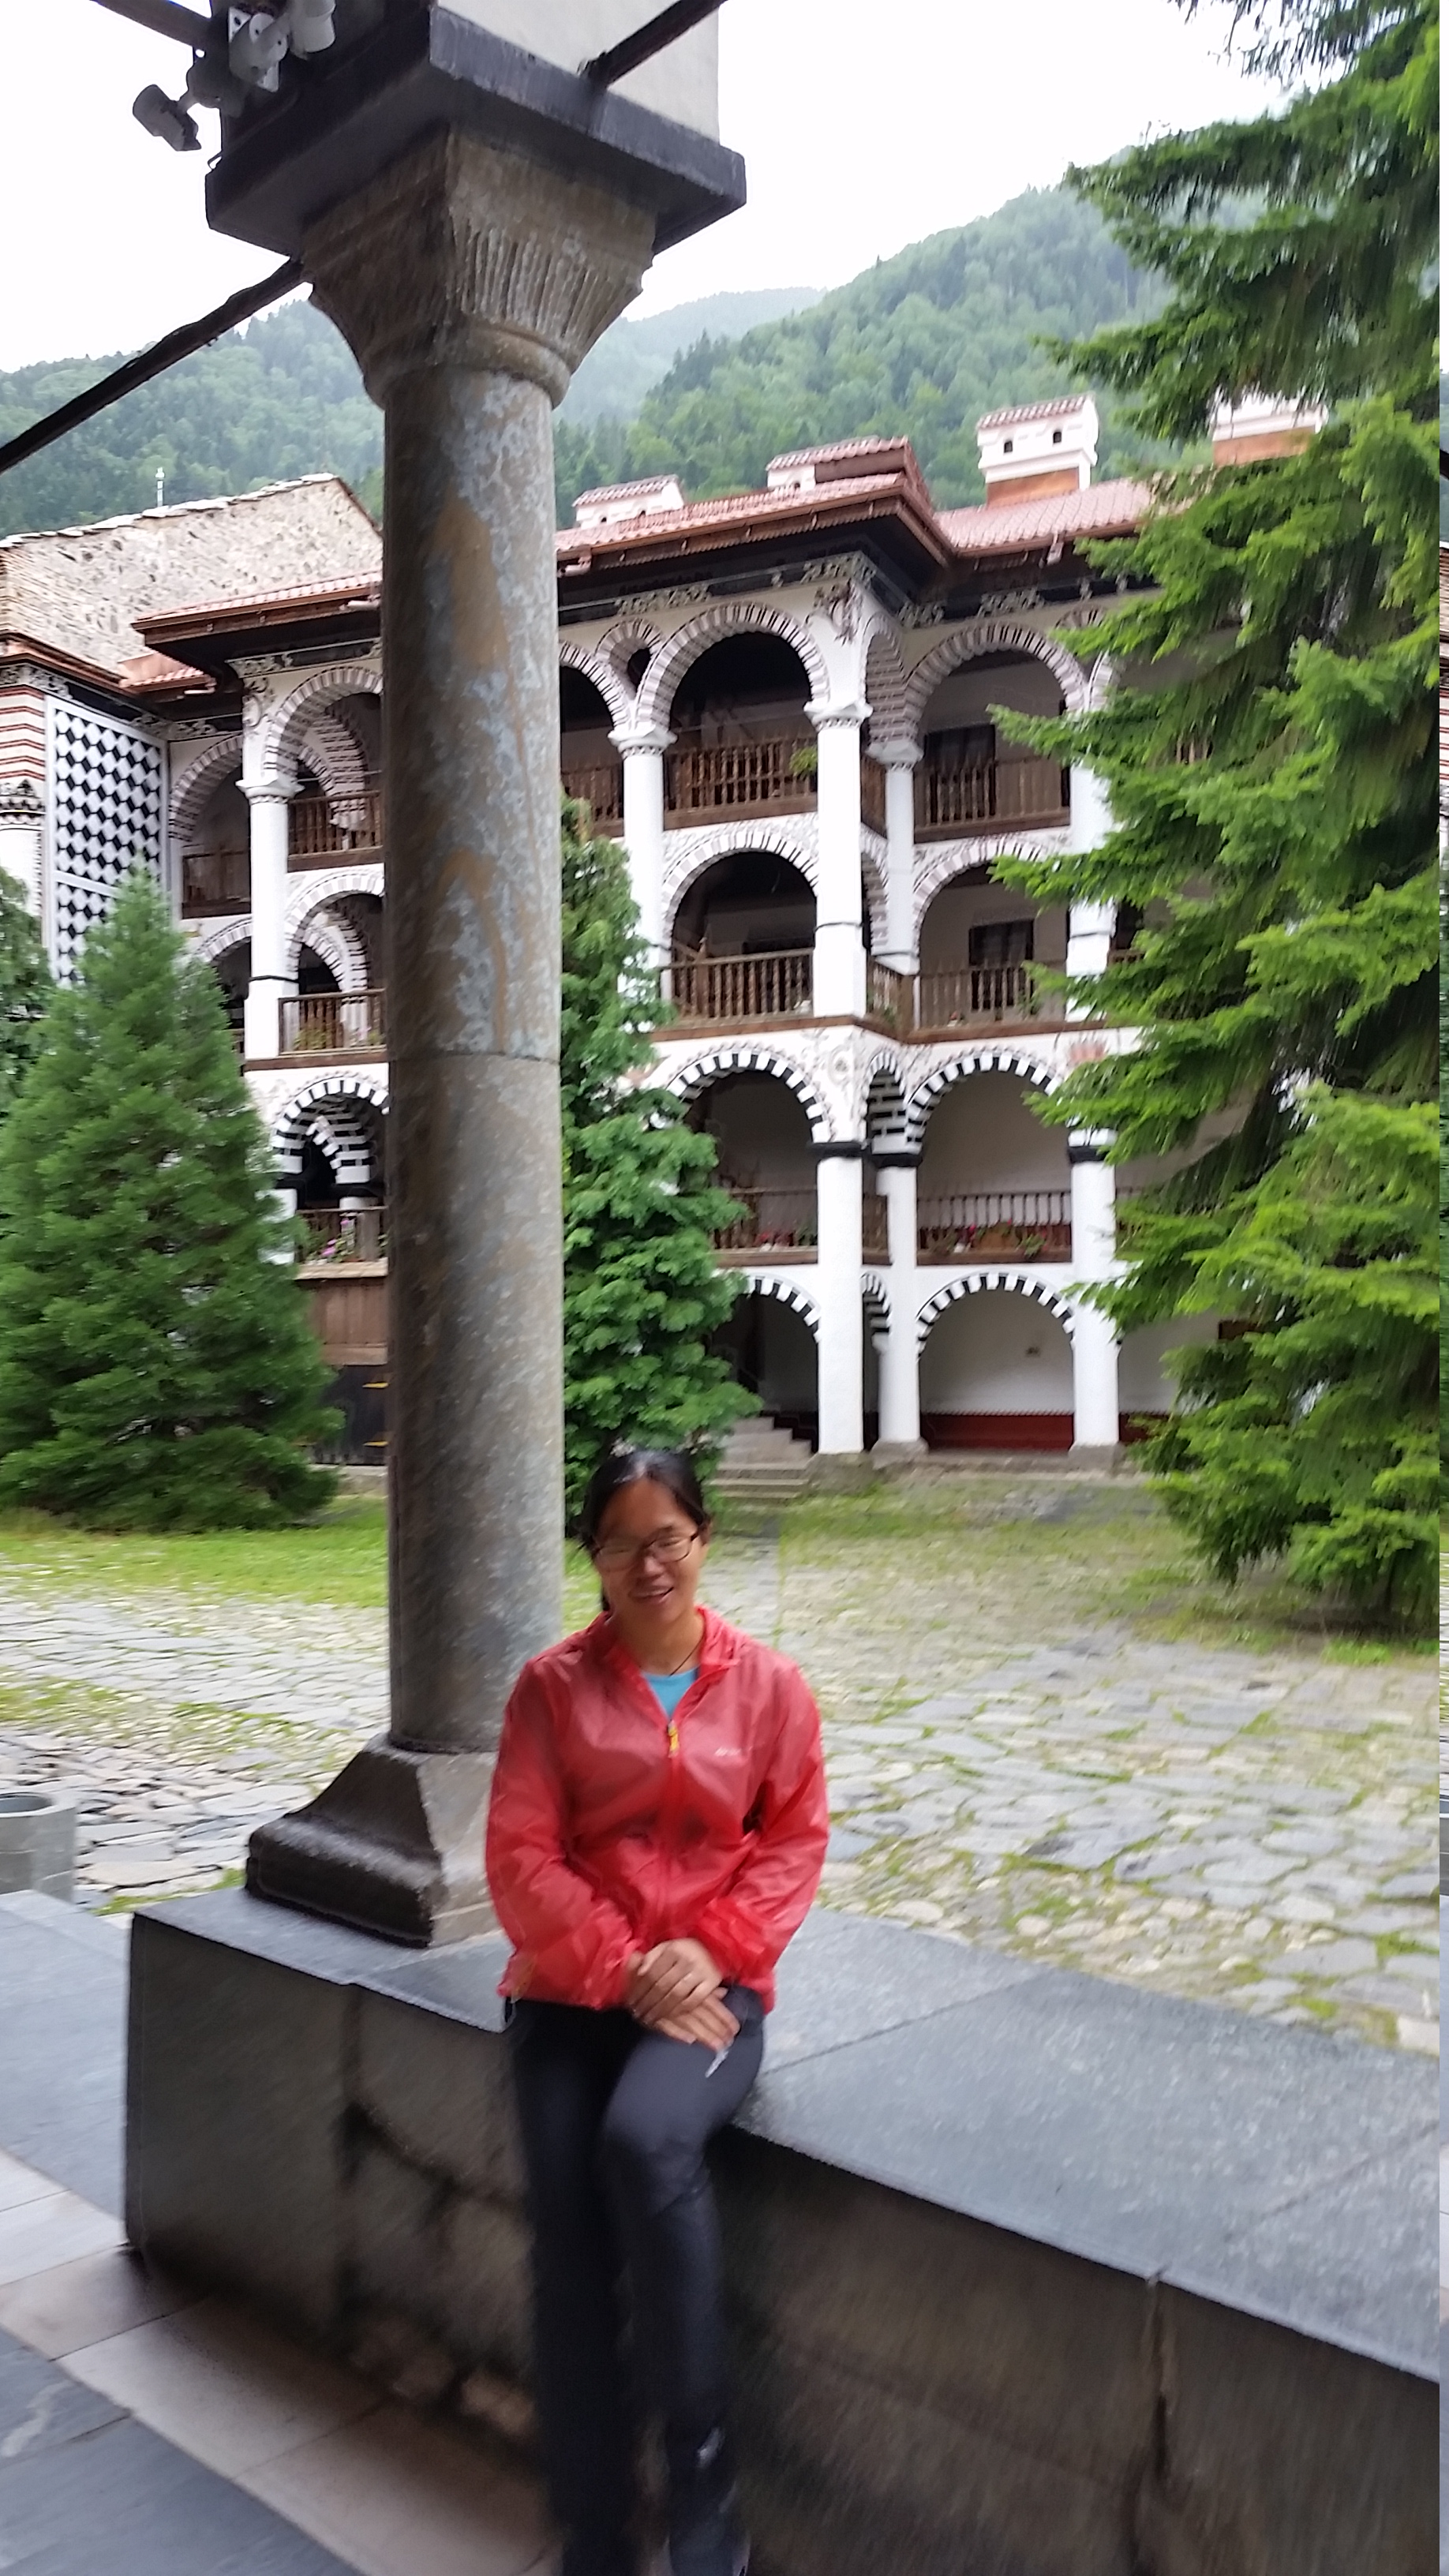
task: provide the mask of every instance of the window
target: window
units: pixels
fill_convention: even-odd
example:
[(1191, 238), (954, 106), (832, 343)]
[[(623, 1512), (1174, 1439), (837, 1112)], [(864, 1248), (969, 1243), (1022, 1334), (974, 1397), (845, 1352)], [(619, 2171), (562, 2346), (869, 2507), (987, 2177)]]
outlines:
[(1034, 918), (1028, 918), (979, 925), (970, 929), (968, 936), (968, 965), (974, 968), (997, 968), (1023, 966), (1032, 962), (1034, 951)]

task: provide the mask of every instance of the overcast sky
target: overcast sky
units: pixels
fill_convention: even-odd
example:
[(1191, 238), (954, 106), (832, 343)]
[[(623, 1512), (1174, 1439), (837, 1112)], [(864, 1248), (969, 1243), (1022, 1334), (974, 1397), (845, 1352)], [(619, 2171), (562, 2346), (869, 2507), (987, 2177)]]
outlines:
[[(1056, 182), (1068, 160), (1098, 160), (1142, 136), (1255, 112), (1269, 96), (1224, 56), (1230, 13), (1224, 0), (1206, 0), (1193, 22), (1170, 0), (830, 0), (725, 0), (722, 18), (722, 132), (747, 157), (751, 201), (739, 215), (660, 259), (634, 311), (651, 312), (717, 289), (772, 284), (833, 286), (924, 234), (986, 214), (1026, 187)], [(130, 349), (197, 314), (274, 265), (272, 257), (207, 233), (201, 187), (216, 120), (201, 118), (206, 153), (177, 156), (134, 124), (129, 103), (152, 80), (174, 93), (186, 75), (186, 50), (120, 20), (91, 0), (0, 0), (0, 81), (7, 101), (4, 164), (10, 247), (0, 275), (0, 369), (46, 358)]]

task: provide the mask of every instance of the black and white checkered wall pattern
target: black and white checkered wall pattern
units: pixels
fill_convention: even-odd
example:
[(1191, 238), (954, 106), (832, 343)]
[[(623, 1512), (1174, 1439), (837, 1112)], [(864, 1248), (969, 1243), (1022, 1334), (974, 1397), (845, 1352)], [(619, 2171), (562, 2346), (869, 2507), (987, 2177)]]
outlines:
[(89, 710), (56, 701), (54, 708), (53, 894), (56, 972), (64, 979), (73, 972), (77, 954), (91, 925), (107, 912), (118, 884), (139, 859), (159, 878), (161, 870), (162, 762), (160, 749), (136, 733)]

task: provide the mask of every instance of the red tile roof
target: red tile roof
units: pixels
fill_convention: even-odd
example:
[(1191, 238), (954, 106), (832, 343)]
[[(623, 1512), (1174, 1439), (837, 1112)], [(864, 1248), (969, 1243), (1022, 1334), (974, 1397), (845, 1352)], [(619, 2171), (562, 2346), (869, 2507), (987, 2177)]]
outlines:
[(1018, 503), (1002, 500), (937, 513), (938, 524), (953, 549), (960, 554), (977, 555), (1019, 551), (1060, 541), (1133, 533), (1154, 501), (1152, 486), (1136, 480), (1123, 479)]

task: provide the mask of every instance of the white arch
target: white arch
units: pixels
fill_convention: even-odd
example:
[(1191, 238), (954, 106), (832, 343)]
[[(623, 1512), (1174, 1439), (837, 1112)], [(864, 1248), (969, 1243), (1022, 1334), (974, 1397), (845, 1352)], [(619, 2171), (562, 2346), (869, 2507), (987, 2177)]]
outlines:
[(211, 741), (173, 784), (170, 803), (170, 829), (173, 838), (179, 840), (198, 827), (213, 793), (230, 775), (240, 776), (243, 743), (239, 732)]
[(867, 1330), (876, 1349), (881, 1349), (889, 1331), (891, 1310), (891, 1298), (888, 1280), (880, 1274), (871, 1272), (864, 1275), (862, 1282), (862, 1296)]
[(315, 1119), (324, 1114), (334, 1117), (351, 1103), (369, 1103), (380, 1119), (386, 1114), (387, 1100), (386, 1072), (359, 1069), (355, 1072), (334, 1071), (307, 1085), (282, 1107), (271, 1124), (270, 1139), (278, 1170), (294, 1172), (300, 1168), (302, 1149)]
[(1005, 1043), (972, 1045), (930, 1074), (910, 1096), (906, 1106), (906, 1141), (913, 1147), (920, 1147), (931, 1112), (948, 1088), (977, 1075), (997, 1072), (1012, 1075), (1048, 1094), (1056, 1088), (1056, 1078), (1040, 1060)]
[(987, 1270), (969, 1272), (948, 1282), (933, 1295), (920, 1310), (917, 1331), (918, 1345), (923, 1346), (931, 1329), (948, 1307), (967, 1296), (994, 1291), (1018, 1294), (1041, 1305), (1061, 1323), (1070, 1342), (1075, 1336), (1076, 1314), (1069, 1301), (1047, 1283), (1027, 1271)]
[(357, 694), (380, 695), (383, 682), (378, 663), (359, 661), (328, 666), (310, 672), (273, 705), (260, 731), (259, 775), (270, 781), (290, 774), (318, 715), (337, 700)]
[(792, 1280), (751, 1270), (744, 1270), (738, 1274), (747, 1284), (746, 1291), (775, 1301), (798, 1313), (817, 1340), (819, 1336), (819, 1311), (815, 1300)]
[[(739, 821), (717, 826), (672, 830), (666, 834), (664, 894), (666, 917), (666, 944), (672, 943), (674, 917), (682, 900), (701, 875), (722, 858), (761, 852), (783, 858), (796, 867), (818, 896), (818, 837), (814, 815), (806, 815), (790, 825)], [(862, 837), (862, 871), (873, 942), (878, 949), (885, 939), (885, 891), (880, 855), (886, 845), (867, 826)]]
[(331, 909), (331, 899), (325, 898), (300, 913), (289, 932), (287, 955), (287, 975), (297, 975), (302, 946), (310, 947), (325, 962), (337, 978), (339, 991), (360, 993), (368, 989), (369, 975), (366, 945), (356, 927), (344, 915)]
[(218, 924), (190, 945), (189, 954), (191, 961), (214, 964), (233, 949), (248, 943), (251, 935), (250, 915), (243, 915)]
[(612, 726), (619, 727), (630, 721), (633, 708), (633, 695), (619, 673), (601, 651), (593, 651), (576, 643), (565, 641), (559, 647), (559, 666), (575, 670), (587, 678), (604, 699)]
[(368, 1129), (356, 1111), (330, 1106), (309, 1120), (306, 1137), (318, 1147), (331, 1167), (339, 1191), (370, 1187), (375, 1177), (376, 1158)]
[(740, 1073), (756, 1073), (779, 1079), (796, 1097), (809, 1123), (812, 1143), (834, 1142), (830, 1111), (804, 1073), (784, 1056), (764, 1043), (742, 1040), (717, 1043), (677, 1069), (665, 1087), (681, 1099), (689, 1103), (718, 1082)]
[(640, 726), (668, 726), (674, 695), (686, 671), (708, 648), (732, 635), (755, 633), (779, 637), (794, 650), (805, 668), (812, 698), (824, 704), (830, 697), (829, 677), (821, 650), (804, 624), (781, 611), (744, 601), (714, 604), (686, 622), (656, 653), (639, 688), (634, 721)]
[(918, 861), (913, 890), (914, 918), (917, 935), (936, 896), (955, 880), (972, 876), (991, 883), (991, 866), (997, 858), (1016, 854), (1027, 848), (1038, 854), (1067, 846), (1070, 826), (1064, 821), (1059, 824), (1022, 825), (967, 839), (926, 845)]
[(1015, 653), (1040, 661), (1050, 669), (1061, 687), (1066, 711), (1075, 715), (1085, 707), (1089, 686), (1088, 674), (1066, 648), (1031, 628), (1002, 621), (993, 621), (946, 637), (923, 657), (907, 678), (904, 697), (905, 733), (919, 738), (927, 704), (938, 684), (965, 663), (988, 654)]
[(367, 895), (381, 900), (384, 893), (384, 876), (381, 861), (373, 861), (364, 866), (333, 870), (310, 870), (300, 873), (289, 887), (285, 911), (285, 925), (288, 943), (289, 973), (296, 972), (296, 955), (302, 927), (315, 910), (333, 904), (342, 896)]
[(627, 674), (627, 664), (641, 649), (652, 657), (660, 641), (659, 629), (649, 620), (639, 615), (620, 618), (605, 632), (596, 649), (617, 673), (621, 684), (628, 690), (631, 706), (637, 693)]

